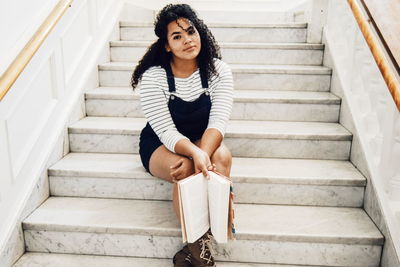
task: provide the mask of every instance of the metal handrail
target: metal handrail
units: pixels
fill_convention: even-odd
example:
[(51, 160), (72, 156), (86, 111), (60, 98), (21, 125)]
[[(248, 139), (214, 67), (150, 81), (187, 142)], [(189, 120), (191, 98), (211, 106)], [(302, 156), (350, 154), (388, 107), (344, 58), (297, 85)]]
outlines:
[(360, 8), (356, 1), (357, 0), (347, 0), (350, 6), (354, 16), (365, 39), (371, 51), (373, 56), (389, 90), (398, 109), (400, 112), (400, 83), (397, 79), (396, 76), (378, 42), (367, 20), (362, 13)]
[(0, 78), (0, 102), (11, 88), (20, 75), (42, 44), (52, 30), (58, 22), (69, 7), (71, 7), (72, 0), (60, 0), (46, 19), (32, 37), (29, 41), (20, 52), (6, 70)]

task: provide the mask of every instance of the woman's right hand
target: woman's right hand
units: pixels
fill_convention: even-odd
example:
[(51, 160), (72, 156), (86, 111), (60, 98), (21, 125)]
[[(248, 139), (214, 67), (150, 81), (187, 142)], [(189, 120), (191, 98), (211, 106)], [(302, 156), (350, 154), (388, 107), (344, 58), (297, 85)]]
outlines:
[(211, 164), (210, 156), (203, 150), (197, 146), (188, 139), (183, 139), (179, 141), (178, 141), (175, 146), (175, 152), (179, 154), (189, 156), (193, 161), (194, 173), (196, 174), (202, 172), (205, 178), (209, 178), (208, 171), (216, 171), (215, 165)]
[(215, 167), (212, 164), (209, 156), (206, 152), (199, 148), (192, 154), (193, 161), (194, 163), (194, 167), (195, 173), (203, 172), (204, 177), (208, 179), (209, 177), (208, 171), (210, 171), (214, 170)]

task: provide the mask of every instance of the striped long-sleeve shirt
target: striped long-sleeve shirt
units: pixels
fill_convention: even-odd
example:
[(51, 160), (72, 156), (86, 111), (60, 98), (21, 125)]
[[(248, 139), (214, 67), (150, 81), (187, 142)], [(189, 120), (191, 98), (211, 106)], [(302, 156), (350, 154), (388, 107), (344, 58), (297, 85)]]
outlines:
[[(170, 94), (165, 70), (158, 66), (150, 68), (143, 73), (139, 87), (140, 96), (142, 109), (150, 125), (161, 141), (170, 151), (175, 152), (174, 148), (177, 142), (186, 137), (179, 132), (175, 126), (168, 108), (168, 103)], [(209, 120), (207, 128), (216, 128), (223, 136), (231, 113), (233, 98), (233, 84), (232, 73), (228, 65), (223, 61), (216, 59), (215, 64), (216, 70), (219, 75), (213, 75), (209, 81), (209, 91), (212, 103)], [(193, 74), (186, 78), (175, 78), (176, 91), (174, 95), (186, 101), (195, 101), (204, 91), (201, 85), (201, 80), (198, 68)]]

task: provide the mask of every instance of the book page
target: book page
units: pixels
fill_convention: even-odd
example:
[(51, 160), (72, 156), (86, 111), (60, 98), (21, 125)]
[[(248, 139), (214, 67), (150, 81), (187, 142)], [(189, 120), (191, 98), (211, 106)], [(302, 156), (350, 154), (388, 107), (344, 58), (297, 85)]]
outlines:
[(208, 195), (207, 182), (202, 173), (189, 177), (178, 182), (184, 218), (187, 241), (191, 243), (195, 242), (198, 239), (210, 228), (209, 219)]
[(218, 175), (212, 172), (209, 172), (210, 176), (210, 180), (208, 182), (208, 191), (209, 207), (210, 219), (211, 231), (215, 239), (219, 243), (227, 243), (228, 227), (229, 198), (230, 192), (230, 181), (225, 178)]
[(187, 242), (186, 227), (185, 228), (184, 215), (182, 205), (182, 200), (181, 195), (180, 188), (178, 184), (176, 184), (177, 188), (178, 196), (179, 207), (180, 219), (181, 228), (182, 236), (182, 241), (183, 243)]

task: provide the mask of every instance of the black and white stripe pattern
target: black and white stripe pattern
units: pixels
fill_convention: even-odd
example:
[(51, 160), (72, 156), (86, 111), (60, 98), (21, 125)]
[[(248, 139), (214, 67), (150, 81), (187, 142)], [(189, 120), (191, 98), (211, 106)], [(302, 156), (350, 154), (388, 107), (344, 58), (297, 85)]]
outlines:
[[(170, 95), (165, 70), (160, 67), (150, 67), (143, 75), (139, 86), (142, 109), (149, 123), (162, 142), (170, 151), (174, 152), (175, 144), (182, 139), (187, 138), (178, 132), (172, 120), (168, 107), (168, 102)], [(208, 90), (210, 94), (212, 104), (208, 126), (207, 128), (215, 128), (224, 135), (227, 122), (230, 116), (233, 102), (233, 84), (232, 73), (228, 65), (221, 60), (215, 59), (216, 70), (220, 75), (211, 77)], [(204, 91), (201, 85), (199, 70), (196, 70), (193, 74), (186, 78), (175, 78), (176, 91), (174, 95), (186, 101), (195, 101)]]

